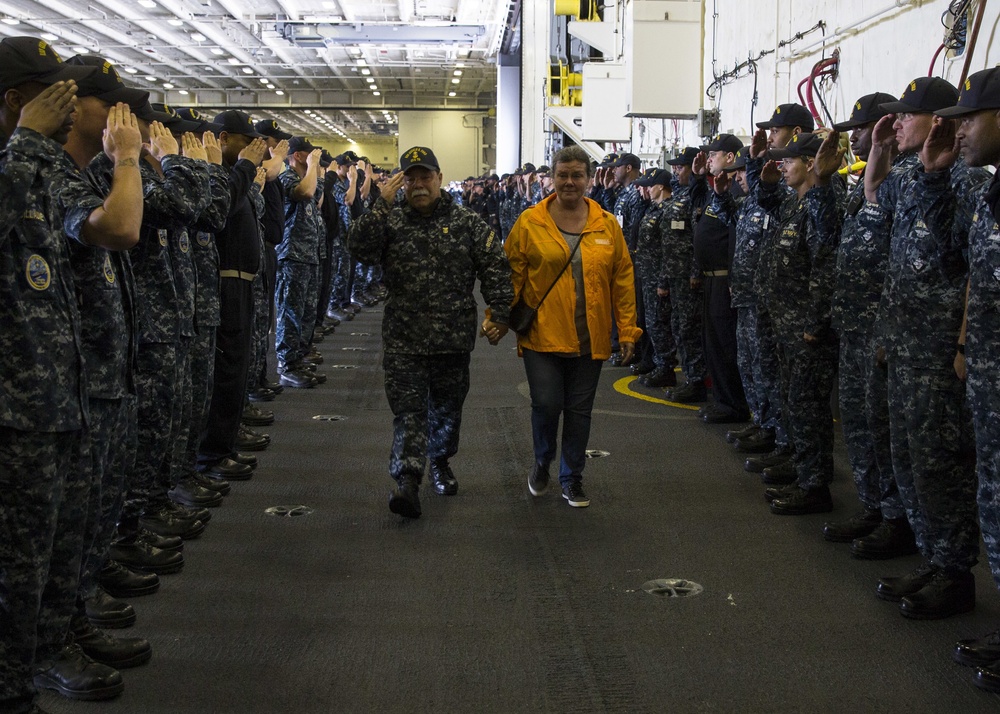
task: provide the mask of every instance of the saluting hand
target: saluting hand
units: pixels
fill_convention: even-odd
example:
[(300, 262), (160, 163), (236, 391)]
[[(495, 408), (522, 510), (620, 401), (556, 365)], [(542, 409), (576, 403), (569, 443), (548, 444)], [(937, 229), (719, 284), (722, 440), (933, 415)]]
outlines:
[(221, 165), (223, 161), (222, 151), (218, 141), (213, 132), (207, 130), (202, 137), (202, 141), (206, 154), (208, 162), (217, 165)]
[(207, 152), (202, 142), (193, 133), (187, 132), (181, 136), (181, 146), (183, 157), (208, 162), (208, 157)]
[(19, 127), (33, 130), (49, 138), (63, 127), (70, 115), (75, 109), (77, 86), (73, 80), (68, 80), (55, 83), (44, 90), (37, 96), (22, 107), (18, 123)]
[(266, 169), (262, 167), (257, 167), (254, 182), (262, 190), (266, 181), (267, 173)]
[(698, 176), (706, 175), (708, 171), (708, 157), (706, 153), (702, 151), (699, 151), (694, 158), (692, 162), (692, 172)]
[(958, 157), (959, 149), (956, 138), (956, 121), (935, 115), (931, 129), (922, 147), (918, 152), (918, 157), (927, 172), (937, 172), (949, 168)]
[(714, 180), (714, 191), (717, 195), (721, 195), (727, 193), (731, 186), (731, 180), (729, 172), (723, 170)]
[(814, 165), (814, 174), (824, 183), (841, 168), (847, 150), (841, 148), (839, 143), (840, 133), (832, 130), (825, 138), (815, 158)]
[(877, 147), (882, 149), (889, 150), (895, 142), (896, 138), (896, 133), (893, 127), (896, 118), (896, 114), (888, 114), (877, 121), (872, 133), (872, 140), (873, 148)]
[(402, 186), (404, 178), (404, 173), (401, 171), (390, 177), (383, 188), (381, 197), (391, 205), (395, 197), (395, 195)]
[(267, 145), (261, 138), (255, 138), (239, 153), (238, 158), (250, 161), (255, 167), (260, 164), (267, 150)]
[(766, 153), (768, 149), (767, 132), (763, 129), (758, 129), (754, 134), (750, 146), (749, 153), (752, 158), (762, 158)]
[(776, 161), (770, 160), (765, 163), (761, 171), (760, 180), (765, 183), (771, 184), (775, 184), (779, 182), (781, 178), (781, 174)]
[(169, 130), (161, 123), (157, 121), (150, 122), (149, 133), (149, 151), (156, 160), (160, 161), (167, 156), (177, 154), (179, 150), (178, 143)]
[(137, 164), (142, 148), (142, 139), (136, 117), (131, 113), (128, 104), (118, 103), (109, 111), (106, 129), (103, 134), (103, 147), (106, 154), (113, 159), (116, 165), (122, 160), (131, 160)]

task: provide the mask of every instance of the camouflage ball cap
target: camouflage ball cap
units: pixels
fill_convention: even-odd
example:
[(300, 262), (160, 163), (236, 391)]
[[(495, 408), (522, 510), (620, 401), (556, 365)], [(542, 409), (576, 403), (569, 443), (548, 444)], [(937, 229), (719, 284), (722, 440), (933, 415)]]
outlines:
[(417, 146), (409, 149), (400, 156), (400, 168), (404, 173), (414, 167), (421, 167), (436, 171), (440, 171), (440, 167), (437, 159), (432, 150), (426, 147), (421, 147)]
[(49, 85), (68, 80), (80, 81), (93, 73), (96, 68), (89, 66), (70, 65), (64, 62), (52, 47), (39, 38), (21, 36), (5, 38), (0, 42), (0, 90), (6, 90), (28, 82), (36, 82)]

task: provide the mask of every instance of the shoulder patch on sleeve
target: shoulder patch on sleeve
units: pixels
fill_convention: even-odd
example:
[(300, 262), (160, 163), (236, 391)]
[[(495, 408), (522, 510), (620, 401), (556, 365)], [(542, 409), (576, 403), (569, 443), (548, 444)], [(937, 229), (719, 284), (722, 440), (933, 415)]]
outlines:
[(490, 231), (486, 244), (486, 249), (489, 250), (494, 242), (495, 236), (495, 231), (491, 230)]

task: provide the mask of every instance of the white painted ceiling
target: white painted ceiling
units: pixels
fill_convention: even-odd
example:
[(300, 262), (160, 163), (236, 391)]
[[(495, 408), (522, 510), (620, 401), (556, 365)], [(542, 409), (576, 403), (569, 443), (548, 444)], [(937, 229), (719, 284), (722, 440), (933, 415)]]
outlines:
[(64, 58), (83, 52), (101, 55), (115, 63), (126, 82), (151, 91), (152, 99), (178, 107), (193, 106), (210, 115), (224, 108), (244, 108), (256, 118), (274, 118), (290, 132), (320, 138), (370, 139), (373, 135), (392, 136), (400, 109), (486, 109), (495, 105), (496, 59), (502, 43), (510, 43), (509, 16), (521, 4), (516, 0), (182, 0), (3, 0), (0, 4), (0, 36), (32, 35), (46, 38)]

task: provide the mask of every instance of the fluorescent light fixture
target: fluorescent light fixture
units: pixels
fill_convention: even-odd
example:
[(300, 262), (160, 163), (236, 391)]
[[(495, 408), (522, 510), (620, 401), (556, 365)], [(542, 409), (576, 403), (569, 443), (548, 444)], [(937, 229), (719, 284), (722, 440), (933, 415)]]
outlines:
[(20, 24), (20, 20), (16, 18), (10, 17), (5, 17), (1, 20), (5, 24), (14, 26)]
[(283, 90), (275, 90), (275, 94), (281, 96), (285, 95), (284, 94)]
[(376, 80), (374, 78), (370, 77), (366, 78), (366, 81), (371, 84), (374, 84)]
[(305, 109), (304, 112), (304, 113), (308, 114), (312, 114), (313, 112), (313, 111), (309, 109)]
[(232, 65), (237, 65), (241, 64), (240, 60), (234, 57), (230, 57), (227, 62)]
[(195, 32), (190, 35), (193, 40), (197, 42), (203, 42), (207, 39), (203, 34)]
[(143, 7), (152, 9), (156, 7), (156, 3), (152, 0), (138, 0), (138, 4)]
[(134, 74), (139, 73), (137, 69), (133, 67), (128, 67), (124, 68), (126, 72), (130, 74)]
[(362, 52), (361, 48), (357, 47), (351, 47), (347, 49), (350, 53), (358, 55), (362, 54)]
[(265, 77), (261, 77), (259, 81), (263, 84), (268, 84), (269, 82), (269, 80)]
[(150, 76), (146, 76), (146, 80), (150, 82), (156, 82), (157, 80), (158, 79), (154, 76), (148, 75)]
[(184, 22), (183, 20), (176, 18), (168, 20), (168, 24), (172, 26), (177, 27), (183, 26)]
[(364, 75), (369, 75), (371, 74), (371, 70), (366, 67), (361, 70), (361, 74)]
[(457, 69), (452, 73), (457, 77), (462, 76), (462, 70), (457, 70)]
[(370, 90), (377, 91), (378, 89), (378, 87), (374, 84), (373, 84), (368, 87)]
[(373, 91), (373, 95), (375, 96), (379, 96), (382, 94), (378, 91)]
[(174, 89), (174, 85), (170, 83), (165, 83), (162, 85), (164, 89), (171, 90), (169, 89)]
[(85, 47), (81, 46), (75, 46), (71, 49), (78, 54), (86, 54), (89, 50)]
[(266, 85), (267, 89), (271, 89), (271, 90), (275, 89), (275, 85), (271, 83), (269, 83)]
[(225, 51), (220, 48), (216, 47), (210, 50), (212, 54), (219, 56), (223, 55)]
[(465, 66), (463, 62), (458, 62), (454, 65), (458, 68), (464, 68)]
[(367, 64), (365, 59), (363, 58), (358, 58), (355, 63), (359, 66), (364, 66)]
[(250, 67), (243, 67), (242, 70), (245, 74), (253, 74), (254, 70)]
[(452, 84), (459, 84), (460, 82), (461, 81), (457, 78), (453, 78), (451, 81)]
[(53, 33), (41, 33), (40, 37), (45, 40), (49, 42), (53, 42), (58, 40), (59, 36)]
[(181, 95), (188, 96), (189, 94), (190, 93), (186, 90), (182, 89), (177, 92)]
[(448, 94), (449, 97), (454, 97), (456, 96), (456, 92), (454, 91), (450, 91)]

